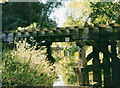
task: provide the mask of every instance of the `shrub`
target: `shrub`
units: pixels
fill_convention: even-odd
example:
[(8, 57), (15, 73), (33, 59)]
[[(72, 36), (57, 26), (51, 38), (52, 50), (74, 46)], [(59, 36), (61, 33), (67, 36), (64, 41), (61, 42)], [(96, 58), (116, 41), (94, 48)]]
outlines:
[(7, 53), (3, 52), (2, 69), (3, 79), (2, 77), (3, 81), (3, 86), (52, 86), (52, 85), (55, 80), (55, 76), (56, 76), (54, 72), (53, 67), (47, 59), (44, 52), (45, 52), (45, 49), (43, 49), (35, 50), (35, 45), (34, 47), (30, 47), (30, 45), (24, 41), (22, 42), (20, 42), (16, 43), (16, 48), (12, 50), (9, 50)]
[(64, 82), (68, 85), (76, 85), (77, 81), (77, 77), (75, 73), (73, 68), (77, 65), (78, 59), (79, 58), (69, 57), (64, 57), (64, 58), (60, 60), (56, 63), (55, 62), (56, 71), (58, 75), (62, 75), (63, 77)]
[(68, 85), (76, 85), (77, 81), (77, 77), (75, 72), (74, 71), (74, 67), (78, 65), (79, 55), (77, 51), (78, 51), (78, 48), (75, 43), (71, 42), (69, 43), (65, 43), (66, 42), (62, 43), (54, 43), (53, 42), (52, 47), (56, 47), (57, 48), (53, 48), (52, 53), (53, 57), (56, 58), (56, 62), (54, 64), (56, 72), (58, 75), (62, 75), (63, 81)]

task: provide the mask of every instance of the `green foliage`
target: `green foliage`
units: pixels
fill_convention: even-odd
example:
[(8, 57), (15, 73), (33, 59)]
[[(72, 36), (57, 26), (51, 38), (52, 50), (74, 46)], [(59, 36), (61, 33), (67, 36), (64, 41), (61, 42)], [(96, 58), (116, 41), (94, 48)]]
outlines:
[(7, 52), (3, 52), (3, 56), (2, 59), (3, 57), (2, 64), (3, 68), (2, 69), (2, 75), (3, 73), (2, 78), (3, 76), (2, 80), (3, 86), (7, 87), (8, 86), (52, 86), (52, 85), (55, 80), (55, 76), (56, 76), (54, 72), (53, 67), (50, 63), (46, 58), (44, 54), (44, 50), (35, 50), (35, 47), (30, 48), (30, 45), (24, 41), (25, 42), (20, 42), (16, 44), (16, 48), (13, 50)]
[(91, 4), (92, 12), (89, 16), (90, 19), (91, 17), (91, 22), (94, 23), (104, 23), (105, 24), (113, 21), (118, 22), (119, 10), (120, 7), (119, 2), (98, 2), (94, 3), (90, 2)]
[[(69, 57), (65, 57), (63, 58), (56, 63), (55, 62), (56, 71), (58, 75), (62, 75), (63, 77), (64, 82), (68, 85), (75, 85), (77, 82), (77, 77), (75, 73), (73, 68), (77, 65), (78, 59), (79, 58)], [(73, 60), (73, 58), (74, 58), (74, 59)]]
[(69, 3), (69, 4), (67, 8), (68, 8), (67, 11), (66, 16), (67, 14), (67, 19), (65, 23), (64, 22), (64, 26), (76, 26), (74, 25), (80, 26), (84, 26), (86, 20), (88, 16), (91, 12), (91, 10), (90, 3), (87, 1), (77, 1), (77, 2), (74, 0), (70, 2)]
[(120, 2), (112, 2), (114, 1), (108, 2), (101, 2), (103, 1), (97, 2), (98, 1), (94, 2), (90, 1), (92, 0), (81, 1), (77, 2), (73, 0), (73, 1), (69, 3), (67, 15), (67, 19), (65, 23), (64, 22), (64, 26), (72, 26), (76, 25), (79, 26), (83, 26), (87, 24), (87, 23), (91, 23), (106, 24), (113, 22), (120, 23), (119, 18), (120, 20), (120, 14), (119, 16), (120, 10)]
[[(77, 78), (73, 68), (76, 66), (77, 66), (77, 65), (79, 59), (79, 57), (80, 56), (76, 55), (75, 54), (77, 50), (77, 46), (72, 42), (70, 43), (54, 43), (55, 44), (51, 45), (55, 47), (56, 45), (56, 49), (54, 49), (53, 53), (53, 57), (57, 58), (56, 59), (56, 63), (55, 61), (54, 66), (57, 68), (55, 69), (57, 74), (60, 75), (62, 75), (64, 82), (68, 85), (75, 85), (77, 81)], [(58, 44), (60, 45), (58, 46), (57, 44)], [(62, 47), (59, 47), (60, 46)]]
[(75, 52), (79, 51), (78, 50), (78, 47), (75, 45), (73, 45), (73, 46), (65, 50), (68, 51), (70, 54), (70, 56), (73, 56)]
[(47, 27), (47, 28), (51, 27), (55, 27), (57, 25), (55, 21), (49, 18), (50, 14), (54, 11), (54, 8), (56, 8), (61, 5), (61, 3), (55, 2), (49, 2), (45, 3), (39, 2), (28, 2), (30, 3), (26, 2), (6, 2), (6, 3), (2, 5), (2, 21), (3, 31), (8, 30), (12, 30), (17, 28), (18, 27), (24, 27), (29, 25), (34, 22), (36, 22), (38, 26), (42, 28), (43, 27)]

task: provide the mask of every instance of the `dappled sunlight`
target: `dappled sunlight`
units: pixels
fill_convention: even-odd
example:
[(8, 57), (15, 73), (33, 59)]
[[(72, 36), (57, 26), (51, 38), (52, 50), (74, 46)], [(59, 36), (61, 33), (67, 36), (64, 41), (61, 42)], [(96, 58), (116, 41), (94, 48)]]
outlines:
[[(55, 59), (60, 59), (53, 65), (55, 66), (55, 70), (57, 74), (57, 75), (61, 75), (63, 77), (63, 81), (68, 85), (76, 85), (76, 83), (77, 79), (73, 68), (76, 66), (77, 66), (78, 60), (79, 60), (79, 56), (78, 52), (74, 52), (73, 56), (69, 55), (70, 56), (66, 56), (65, 54), (66, 53), (62, 51), (66, 50), (66, 49), (61, 50), (62, 49), (56, 50), (60, 52), (56, 54), (54, 53), (53, 52), (53, 56), (56, 55), (56, 56), (60, 55), (61, 52), (63, 53), (61, 54), (65, 56), (61, 56), (63, 57), (59, 56), (61, 57), (61, 59), (57, 58)], [(62, 44), (61, 48), (62, 48), (63, 45), (63, 47), (68, 46), (65, 48), (70, 49), (68, 48), (72, 47), (70, 46), (75, 44), (66, 43), (66, 46), (65, 43), (60, 43)]]
[[(86, 49), (86, 57), (93, 51), (92, 48), (93, 50), (92, 46), (87, 46)], [(92, 59), (88, 61), (87, 64), (88, 65), (92, 65)]]
[(63, 86), (64, 88), (67, 86), (74, 87), (74, 86), (86, 88), (103, 88), (101, 87), (110, 88), (120, 86), (120, 68), (119, 70), (120, 64), (120, 40), (119, 36), (120, 30), (120, 16), (118, 6), (119, 8), (119, 2), (94, 2), (86, 0), (79, 0), (75, 1), (75, 0), (71, 1), (53, 2), (42, 1), (38, 0), (41, 2), (31, 2), (27, 3), (9, 2), (2, 4), (2, 21), (3, 33), (0, 34), (0, 38), (2, 42), (1, 48), (4, 50), (0, 52), (2, 56), (2, 63), (0, 66), (0, 75), (2, 72), (2, 79), (3, 87), (28, 86), (32, 87), (35, 86), (40, 87), (40, 88), (44, 86), (48, 87), (53, 88), (57, 86)]
[[(24, 85), (33, 85), (37, 86), (35, 85), (41, 86), (48, 85), (48, 86), (52, 85), (52, 84), (55, 80), (56, 75), (55, 75), (54, 71), (54, 67), (53, 66), (47, 59), (45, 53), (46, 49), (43, 49), (35, 50), (36, 46), (32, 47), (25, 41), (21, 42), (20, 40), (17, 44), (16, 42), (16, 48), (9, 53), (3, 54), (5, 58), (3, 61), (3, 71), (4, 75), (3, 76), (3, 80), (7, 80), (11, 79), (11, 77), (15, 80), (11, 80), (11, 82), (15, 81), (16, 79), (17, 83), (13, 85), (21, 86), (21, 83)], [(12, 72), (14, 72), (10, 74), (9, 72), (11, 72), (10, 67), (11, 67), (11, 65), (14, 70)], [(8, 75), (12, 75), (7, 78), (7, 79), (4, 77)], [(10, 64), (7, 67), (6, 62)], [(19, 78), (15, 78), (21, 76), (22, 78), (23, 79)], [(4, 86), (7, 81), (4, 81)], [(10, 86), (13, 84), (7, 84)], [(33, 79), (33, 81), (35, 82), (31, 83)], [(8, 67), (9, 69), (7, 69)], [(25, 75), (22, 75), (23, 74)], [(26, 77), (23, 77), (24, 76)], [(21, 79), (21, 82), (20, 81)]]

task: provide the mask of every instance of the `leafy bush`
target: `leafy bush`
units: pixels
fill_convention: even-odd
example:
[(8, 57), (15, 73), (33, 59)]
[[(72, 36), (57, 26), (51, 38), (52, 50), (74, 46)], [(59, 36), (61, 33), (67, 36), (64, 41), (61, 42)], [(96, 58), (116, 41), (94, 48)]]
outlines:
[(52, 85), (55, 80), (55, 76), (56, 76), (54, 72), (53, 67), (48, 60), (47, 61), (44, 51), (45, 53), (45, 49), (35, 50), (35, 45), (34, 47), (30, 47), (30, 45), (24, 41), (22, 42), (20, 42), (16, 43), (16, 48), (13, 50), (8, 51), (7, 53), (3, 52), (3, 56), (2, 59), (3, 57), (2, 64), (3, 68), (2, 69), (3, 79), (2, 77), (3, 81), (3, 86), (52, 86)]
[(78, 59), (79, 58), (71, 57), (64, 57), (64, 58), (60, 60), (56, 63), (55, 62), (56, 70), (56, 71), (58, 75), (62, 75), (63, 77), (64, 82), (68, 85), (76, 85), (77, 81), (77, 77), (75, 73), (73, 68), (77, 65)]
[(69, 42), (71, 43), (61, 42), (63, 43), (56, 42), (58, 43), (53, 43), (52, 46), (52, 54), (53, 56), (56, 60), (55, 64), (54, 62), (55, 69), (57, 74), (62, 76), (64, 82), (68, 85), (76, 85), (77, 81), (77, 78), (76, 73), (75, 73), (73, 68), (76, 66), (77, 66), (79, 58), (78, 51), (77, 53), (78, 49), (78, 48), (74, 42)]

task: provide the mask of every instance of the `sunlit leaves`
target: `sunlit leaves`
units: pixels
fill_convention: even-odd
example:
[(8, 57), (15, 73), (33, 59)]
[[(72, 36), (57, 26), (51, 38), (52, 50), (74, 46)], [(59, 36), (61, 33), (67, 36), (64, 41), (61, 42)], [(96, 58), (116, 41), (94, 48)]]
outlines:
[(52, 84), (56, 75), (54, 73), (54, 69), (52, 72), (53, 67), (50, 63), (46, 58), (45, 53), (44, 55), (45, 50), (35, 50), (35, 46), (33, 47), (32, 47), (25, 41), (21, 42), (16, 43), (16, 47), (15, 49), (10, 51), (11, 52), (4, 52), (3, 55), (3, 59), (2, 61), (3, 67), (2, 71), (3, 75), (3, 80), (2, 78), (3, 82), (2, 81), (3, 85), (3, 86), (7, 87), (8, 86), (52, 86)]
[(96, 22), (100, 23), (104, 23), (107, 24), (109, 22), (116, 21), (116, 23), (119, 15), (119, 6), (118, 2), (101, 2), (93, 3), (91, 2), (92, 13), (90, 14), (89, 18), (91, 18), (91, 21), (94, 23), (98, 23)]
[(63, 24), (66, 26), (72, 26), (76, 25), (81, 26), (79, 25), (83, 26), (88, 16), (91, 12), (91, 10), (90, 3), (87, 1), (71, 1), (68, 6), (67, 15), (67, 19), (65, 23)]

